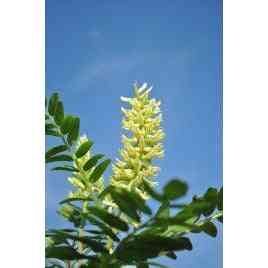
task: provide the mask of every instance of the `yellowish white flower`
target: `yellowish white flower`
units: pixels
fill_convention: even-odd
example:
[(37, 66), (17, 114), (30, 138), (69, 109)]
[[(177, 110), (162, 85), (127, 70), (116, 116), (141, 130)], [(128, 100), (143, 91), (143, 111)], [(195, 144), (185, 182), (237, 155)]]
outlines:
[(120, 187), (130, 188), (134, 187), (141, 195), (145, 200), (149, 197), (145, 191), (143, 186), (144, 180), (152, 186), (155, 186), (154, 178), (158, 175), (160, 168), (152, 165), (152, 161), (158, 158), (162, 158), (164, 154), (162, 143), (161, 143), (165, 135), (161, 126), (162, 119), (160, 107), (161, 103), (158, 101), (149, 97), (152, 87), (148, 88), (147, 84), (143, 84), (140, 88), (136, 83), (134, 86), (134, 97), (121, 97), (122, 101), (127, 103), (130, 105), (130, 109), (121, 108), (123, 114), (122, 127), (128, 131), (128, 135), (122, 135), (122, 141), (123, 147), (119, 152), (122, 159), (117, 159), (113, 167), (113, 173), (111, 177), (111, 184)]
[[(84, 198), (92, 196), (94, 194), (100, 193), (104, 188), (103, 178), (101, 178), (92, 184), (88, 179), (89, 178), (91, 173), (93, 172), (94, 168), (91, 169), (87, 171), (83, 170), (83, 167), (86, 162), (90, 159), (91, 155), (89, 150), (85, 155), (78, 159), (75, 159), (74, 163), (74, 167), (78, 170), (77, 172), (73, 172), (71, 177), (68, 178), (68, 181), (77, 189), (74, 191), (69, 193), (69, 198)], [(85, 136), (81, 136), (77, 145), (77, 149), (83, 143), (88, 141), (88, 140), (87, 136), (83, 135)]]

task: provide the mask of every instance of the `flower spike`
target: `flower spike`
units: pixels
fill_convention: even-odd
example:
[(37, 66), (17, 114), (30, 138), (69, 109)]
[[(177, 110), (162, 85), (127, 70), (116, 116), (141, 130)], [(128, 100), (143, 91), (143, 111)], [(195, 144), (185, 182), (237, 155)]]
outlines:
[[(68, 178), (68, 181), (74, 186), (75, 190), (75, 191), (69, 193), (69, 198), (84, 198), (91, 197), (95, 194), (97, 194), (101, 192), (104, 188), (103, 178), (102, 177), (97, 181), (93, 183), (88, 180), (89, 176), (93, 172), (94, 168), (91, 169), (87, 171), (83, 170), (83, 167), (85, 163), (89, 160), (91, 156), (90, 151), (87, 152), (87, 153), (80, 158), (79, 159), (75, 159), (74, 166), (78, 171), (77, 172), (73, 172), (71, 177)], [(82, 144), (89, 141), (86, 135), (82, 136), (81, 136), (77, 144), (77, 149)]]
[(122, 135), (122, 141), (123, 147), (119, 152), (122, 159), (117, 159), (113, 167), (113, 173), (111, 177), (111, 184), (118, 187), (123, 187), (129, 189), (136, 189), (144, 199), (150, 198), (144, 189), (143, 183), (146, 182), (153, 186), (157, 183), (153, 180), (159, 172), (160, 168), (152, 164), (153, 159), (162, 158), (164, 154), (162, 142), (165, 135), (161, 125), (162, 119), (160, 107), (161, 102), (154, 99), (150, 99), (149, 95), (153, 87), (148, 87), (146, 83), (139, 87), (137, 84), (134, 84), (134, 97), (121, 97), (122, 101), (127, 103), (131, 106), (130, 109), (121, 108), (123, 115), (122, 126), (130, 135)]

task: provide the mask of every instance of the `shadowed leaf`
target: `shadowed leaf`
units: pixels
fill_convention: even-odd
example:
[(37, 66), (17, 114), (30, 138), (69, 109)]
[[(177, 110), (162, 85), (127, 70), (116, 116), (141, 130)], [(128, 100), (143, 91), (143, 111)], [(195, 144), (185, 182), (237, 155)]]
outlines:
[(160, 202), (166, 201), (165, 200), (165, 199), (162, 195), (158, 193), (145, 181), (144, 180), (143, 185), (145, 190), (151, 197), (152, 198)]
[(59, 204), (61, 204), (61, 205), (65, 203), (69, 203), (75, 201), (92, 201), (92, 198), (89, 197), (85, 198), (78, 198), (72, 197), (74, 198), (67, 198), (61, 201)]
[(54, 117), (54, 119), (58, 126), (59, 124), (59, 127), (62, 123), (64, 119), (64, 110), (63, 103), (60, 101), (58, 101), (55, 112)]
[(129, 191), (125, 189), (121, 189), (119, 190), (121, 191), (117, 190), (118, 193), (118, 191), (122, 194), (125, 201), (133, 207), (133, 209), (138, 210), (148, 215), (151, 215), (152, 213), (152, 212), (149, 206), (147, 206), (144, 199), (142, 199), (140, 195), (133, 189), (130, 191)]
[(167, 202), (165, 203), (164, 203), (161, 205), (156, 213), (156, 216), (154, 217), (159, 218), (163, 218), (161, 219), (169, 218), (170, 214), (169, 203)]
[(91, 141), (87, 141), (85, 142), (84, 142), (80, 145), (75, 154), (77, 158), (79, 158), (83, 156), (89, 151), (93, 144), (93, 142)]
[(170, 258), (175, 260), (176, 258), (177, 260), (177, 257), (175, 253), (171, 251), (171, 252), (166, 253), (166, 256)]
[(151, 265), (155, 267), (164, 268), (169, 268), (167, 266), (154, 262), (148, 262), (149, 265)]
[(135, 237), (131, 240), (128, 240), (121, 243), (116, 250), (115, 253), (118, 258), (124, 261), (144, 261), (149, 258), (153, 258), (159, 256), (160, 252), (171, 251), (192, 250), (192, 245), (190, 240), (186, 237), (174, 238), (158, 236), (152, 236), (145, 235), (147, 236), (139, 236)]
[(60, 146), (56, 146), (50, 149), (46, 152), (45, 157), (48, 158), (62, 152), (66, 151), (69, 148), (65, 145), (58, 145)]
[(67, 171), (74, 172), (78, 172), (79, 170), (71, 166), (64, 166), (62, 167), (55, 167), (50, 170), (55, 171)]
[(118, 217), (108, 212), (104, 209), (99, 207), (92, 207), (88, 208), (89, 213), (92, 214), (98, 218), (99, 218), (104, 222), (108, 224), (109, 226), (113, 227), (122, 231), (128, 231), (128, 224), (122, 220)]
[(57, 105), (59, 98), (59, 94), (57, 93), (53, 93), (49, 100), (48, 106), (48, 110), (49, 114), (53, 116), (55, 113)]
[(187, 193), (188, 189), (188, 187), (186, 183), (180, 180), (174, 180), (176, 179), (172, 180), (168, 183), (167, 184), (164, 188), (164, 195), (167, 199), (172, 200), (182, 197)]
[(218, 201), (217, 206), (219, 210), (223, 210), (223, 188), (222, 186), (218, 194)]
[(218, 194), (217, 189), (213, 188), (209, 188), (206, 193), (205, 193), (203, 197), (205, 201), (209, 203), (211, 205), (208, 208), (203, 211), (203, 215), (205, 216), (208, 216), (212, 214), (215, 209), (217, 205), (218, 199)]
[(102, 154), (96, 154), (96, 155), (92, 157), (84, 164), (83, 169), (86, 171), (90, 169), (96, 165), (100, 159), (104, 157), (104, 155)]
[(93, 183), (97, 181), (103, 174), (109, 165), (110, 165), (111, 161), (112, 160), (108, 159), (104, 161), (97, 166), (91, 174), (89, 180), (89, 181)]
[(93, 217), (89, 215), (85, 215), (87, 220), (92, 224), (97, 226), (107, 235), (112, 239), (115, 241), (119, 242), (120, 240), (116, 235), (111, 228), (110, 228), (105, 224), (101, 222)]
[(72, 124), (68, 134), (67, 139), (68, 144), (72, 145), (78, 138), (79, 137), (80, 125), (80, 118), (76, 117), (73, 117)]
[(212, 237), (216, 237), (217, 235), (217, 228), (214, 223), (210, 222), (205, 222), (207, 223), (204, 223), (201, 227), (202, 230), (206, 233)]
[(122, 193), (121, 191), (119, 192), (120, 189), (116, 189), (116, 191), (111, 191), (111, 196), (114, 201), (118, 206), (122, 212), (126, 214), (127, 216), (131, 218), (135, 221), (140, 221), (140, 217), (137, 212), (136, 210), (136, 206), (132, 201), (130, 197), (129, 199), (127, 195)]
[(54, 136), (59, 137), (60, 135), (61, 134), (57, 131), (53, 130), (48, 129), (50, 130), (45, 130), (45, 134), (49, 136)]
[(77, 251), (70, 247), (66, 246), (59, 246), (57, 247), (50, 247), (46, 248), (46, 257), (49, 258), (55, 258), (63, 260), (71, 260), (86, 259), (87, 257), (83, 255), (78, 253)]
[(46, 163), (48, 163), (60, 161), (73, 161), (73, 158), (69, 155), (56, 155), (58, 156), (51, 157), (47, 159), (46, 158)]
[(66, 134), (71, 130), (73, 123), (73, 121), (74, 117), (70, 115), (66, 115), (64, 118), (61, 126), (60, 129), (62, 133), (62, 134)]

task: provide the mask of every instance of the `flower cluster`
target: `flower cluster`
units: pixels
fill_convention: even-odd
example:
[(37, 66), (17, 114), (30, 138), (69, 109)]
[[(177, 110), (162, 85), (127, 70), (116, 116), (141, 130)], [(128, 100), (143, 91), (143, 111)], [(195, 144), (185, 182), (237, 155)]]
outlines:
[[(87, 153), (80, 158), (79, 159), (75, 159), (74, 164), (74, 168), (78, 171), (72, 173), (72, 177), (69, 177), (68, 180), (76, 189), (76, 191), (74, 192), (70, 192), (68, 197), (71, 198), (83, 198), (92, 197), (92, 195), (100, 193), (104, 188), (103, 178), (101, 177), (100, 179), (93, 183), (92, 183), (87, 179), (89, 178), (91, 173), (93, 172), (94, 168), (90, 169), (91, 170), (85, 171), (83, 168), (84, 164), (90, 159), (90, 151), (87, 152)], [(77, 149), (83, 143), (88, 141), (88, 138), (85, 136), (81, 136), (78, 143), (77, 144)]]
[(113, 166), (113, 173), (111, 179), (111, 184), (116, 186), (123, 187), (130, 189), (136, 189), (145, 200), (149, 197), (145, 191), (143, 185), (145, 181), (152, 186), (155, 186), (154, 177), (159, 173), (160, 168), (152, 164), (152, 161), (157, 158), (162, 158), (164, 153), (163, 146), (161, 142), (164, 137), (164, 133), (160, 125), (162, 120), (160, 110), (160, 101), (150, 98), (149, 95), (152, 87), (148, 88), (146, 83), (140, 87), (134, 84), (134, 97), (132, 98), (121, 97), (122, 101), (127, 103), (132, 107), (129, 109), (121, 108), (124, 115), (122, 122), (123, 128), (128, 131), (130, 135), (122, 135), (123, 150), (120, 150), (121, 160), (116, 158), (116, 162)]

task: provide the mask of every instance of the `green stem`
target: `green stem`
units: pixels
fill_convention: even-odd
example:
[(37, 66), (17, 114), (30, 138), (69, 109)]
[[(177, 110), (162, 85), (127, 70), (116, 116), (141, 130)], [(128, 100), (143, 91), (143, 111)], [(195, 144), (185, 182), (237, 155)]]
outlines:
[[(78, 252), (81, 254), (83, 254), (84, 246), (82, 242), (78, 242)], [(78, 228), (78, 236), (80, 237), (84, 236), (84, 226), (82, 226)], [(85, 200), (83, 203), (82, 210), (82, 212), (85, 213), (86, 211), (87, 204)], [(78, 261), (78, 264), (82, 264), (84, 262), (82, 261)]]
[[(108, 235), (107, 237), (107, 242), (106, 246), (110, 254), (112, 254), (113, 246), (113, 241)], [(112, 207), (109, 207), (108, 210), (109, 213), (112, 213)]]

